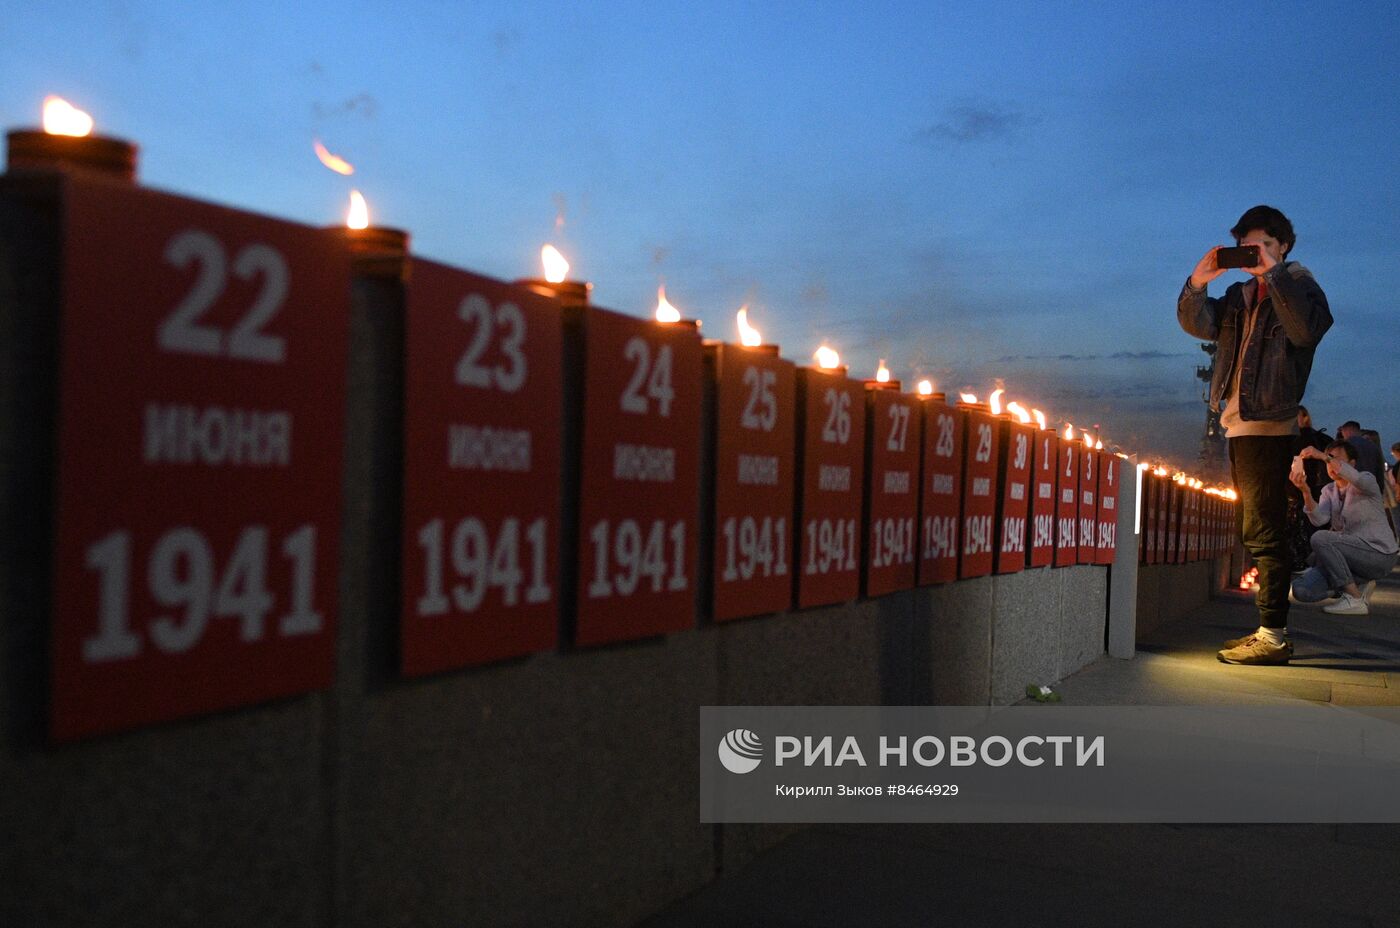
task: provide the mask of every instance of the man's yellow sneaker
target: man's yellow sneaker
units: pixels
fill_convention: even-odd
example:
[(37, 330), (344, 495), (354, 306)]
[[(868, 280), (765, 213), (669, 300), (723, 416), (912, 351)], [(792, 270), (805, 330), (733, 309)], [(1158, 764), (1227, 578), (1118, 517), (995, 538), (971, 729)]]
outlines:
[(1217, 659), (1225, 663), (1238, 664), (1265, 665), (1287, 664), (1292, 656), (1293, 647), (1291, 642), (1286, 641), (1281, 645), (1275, 645), (1256, 635), (1252, 635), (1242, 639), (1236, 639), (1225, 643), (1226, 647), (1217, 653)]

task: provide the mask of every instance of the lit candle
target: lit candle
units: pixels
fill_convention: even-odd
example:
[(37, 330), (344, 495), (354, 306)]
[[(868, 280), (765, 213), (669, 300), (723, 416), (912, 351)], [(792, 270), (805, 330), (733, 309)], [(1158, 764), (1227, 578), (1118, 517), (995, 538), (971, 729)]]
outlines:
[(818, 369), (830, 372), (844, 372), (848, 369), (841, 365), (840, 355), (836, 350), (823, 343), (816, 351), (813, 357), (816, 362)]
[(874, 379), (867, 379), (863, 381), (867, 389), (890, 390), (898, 391), (901, 386), (900, 381), (891, 379), (891, 373), (885, 363), (885, 359), (881, 358), (878, 364), (876, 375)]
[(740, 345), (745, 349), (759, 352), (763, 354), (775, 356), (779, 355), (779, 346), (775, 344), (765, 344), (762, 339), (761, 332), (749, 323), (748, 316), (748, 307), (746, 303), (736, 312), (736, 322), (740, 337)]
[(659, 285), (658, 290), (658, 302), (653, 316), (657, 322), (666, 324), (687, 326), (697, 330), (702, 326), (699, 320), (683, 318), (681, 312), (667, 299), (664, 285)]
[(405, 230), (371, 225), (368, 202), (358, 190), (351, 190), (349, 197), (349, 204), (344, 225), (339, 228), (350, 244), (353, 270), (358, 274), (371, 276), (402, 277), (406, 274), (409, 235)]
[(87, 173), (130, 183), (135, 183), (138, 159), (136, 145), (125, 140), (93, 134), (94, 122), (90, 115), (57, 96), (50, 96), (45, 99), (42, 116), (42, 130), (13, 130), (7, 133), (7, 167), (10, 172), (34, 171)]
[(592, 283), (568, 280), (570, 264), (561, 252), (552, 244), (545, 244), (540, 252), (544, 278), (520, 279), (516, 283), (538, 294), (557, 299), (563, 309), (588, 307)]

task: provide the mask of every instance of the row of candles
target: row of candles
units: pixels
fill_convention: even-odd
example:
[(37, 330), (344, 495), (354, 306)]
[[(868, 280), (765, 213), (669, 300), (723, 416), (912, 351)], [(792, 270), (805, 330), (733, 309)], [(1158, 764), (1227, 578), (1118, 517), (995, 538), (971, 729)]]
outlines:
[[(43, 134), (23, 130), (9, 133), (10, 167), (23, 166), (32, 167), (47, 161), (126, 174), (128, 180), (134, 180), (135, 146), (122, 140), (92, 135), (95, 123), (90, 115), (58, 96), (46, 97), (42, 114)], [(520, 281), (550, 295), (586, 303), (591, 284), (568, 280), (570, 263), (554, 244), (545, 244), (541, 250), (544, 281)], [(988, 410), (995, 415), (1010, 417), (1025, 425), (1034, 421), (1041, 430), (1050, 429), (1043, 411), (1004, 399), (1006, 390), (998, 384), (984, 405), (974, 393), (959, 392), (959, 404)], [(351, 189), (345, 226), (357, 234), (387, 233), (406, 249), (406, 233), (371, 227), (368, 203), (360, 191)], [(776, 346), (764, 346), (760, 331), (751, 324), (746, 304), (735, 313), (741, 346), (767, 349), (776, 354)], [(669, 301), (663, 285), (658, 288), (658, 302), (653, 316), (660, 323), (700, 325), (698, 321), (682, 319), (682, 312)], [(324, 166), (342, 176), (354, 175), (354, 166), (315, 139), (312, 150)], [(1233, 488), (1206, 487), (1204, 482), (1177, 469), (1171, 477), (1176, 484), (1231, 500), (1238, 498)], [(843, 370), (839, 353), (824, 342), (812, 355), (818, 369)], [(893, 379), (884, 359), (880, 359), (875, 378), (864, 381), (871, 389), (899, 389), (900, 382)], [(920, 379), (915, 387), (918, 396), (928, 399), (946, 399), (929, 379)], [(1089, 450), (1103, 450), (1103, 439), (1084, 429), (1079, 436)], [(1139, 469), (1163, 478), (1170, 472), (1165, 465), (1141, 463)], [(1067, 441), (1075, 438), (1074, 425), (1066, 421), (1063, 432)], [(1119, 451), (1113, 452), (1126, 459), (1127, 455)], [(45, 136), (51, 145), (42, 145)]]

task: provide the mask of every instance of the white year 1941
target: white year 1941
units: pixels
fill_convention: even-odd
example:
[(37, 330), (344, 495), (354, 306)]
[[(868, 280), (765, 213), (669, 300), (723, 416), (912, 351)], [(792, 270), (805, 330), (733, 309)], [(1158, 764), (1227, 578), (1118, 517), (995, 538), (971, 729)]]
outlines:
[(595, 599), (631, 595), (648, 586), (652, 593), (683, 591), (689, 587), (686, 569), (686, 521), (680, 520), (669, 523), (657, 518), (646, 525), (636, 519), (604, 520), (595, 523), (588, 532), (593, 554), (593, 574), (587, 589), (588, 596)]
[(724, 542), (725, 558), (721, 576), (723, 581), (730, 582), (755, 577), (784, 576), (788, 574), (787, 547), (788, 526), (785, 518), (766, 516), (759, 519), (749, 516), (738, 518), (730, 516), (724, 520), (721, 533)]
[(890, 518), (876, 520), (871, 527), (871, 542), (872, 548), (870, 562), (871, 567), (883, 567), (913, 563), (915, 552), (914, 531), (915, 519), (911, 517), (902, 519)]
[[(243, 527), (228, 559), (221, 564), (204, 532), (184, 525), (164, 532), (151, 547), (146, 564), (132, 570), (132, 532), (114, 531), (86, 548), (85, 566), (99, 575), (98, 632), (82, 641), (83, 661), (99, 663), (135, 658), (151, 643), (161, 652), (178, 654), (190, 651), (202, 641), (212, 618), (235, 619), (242, 643), (262, 642), (270, 633), (286, 638), (320, 633), (324, 616), (315, 608), (316, 530), (313, 525), (302, 525), (279, 540), (279, 555), (291, 564), (291, 585), (280, 611), (277, 596), (266, 586), (273, 536), (268, 526)], [(140, 629), (134, 624), (131, 607), (133, 576), (143, 577), (159, 614), (145, 618)], [(273, 612), (281, 611), (274, 623), (267, 622)]]
[[(432, 519), (419, 530), (417, 539), (424, 552), (423, 591), (416, 602), (419, 616), (442, 616), (453, 610), (470, 615), (480, 609), (490, 591), (498, 589), (503, 606), (544, 603), (550, 600), (553, 589), (548, 581), (547, 520), (541, 516), (522, 528), (522, 519), (506, 517), (494, 531), (480, 518), (473, 516), (458, 520), (448, 533), (445, 519)], [(450, 588), (444, 576), (449, 563), (452, 575)]]

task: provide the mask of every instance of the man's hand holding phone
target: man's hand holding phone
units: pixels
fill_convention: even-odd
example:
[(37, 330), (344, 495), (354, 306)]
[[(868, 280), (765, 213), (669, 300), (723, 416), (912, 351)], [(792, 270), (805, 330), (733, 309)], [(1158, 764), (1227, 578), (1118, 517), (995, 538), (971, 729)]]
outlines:
[(1261, 276), (1276, 266), (1277, 262), (1262, 244), (1246, 242), (1234, 247), (1216, 246), (1206, 253), (1193, 271), (1190, 281), (1193, 288), (1200, 289), (1230, 269), (1238, 269), (1255, 276)]
[(1240, 268), (1251, 275), (1261, 276), (1271, 270), (1278, 263), (1271, 255), (1269, 249), (1261, 243), (1250, 242), (1247, 237), (1240, 247), (1254, 250), (1253, 262)]
[(1197, 290), (1202, 289), (1209, 283), (1225, 273), (1225, 269), (1218, 267), (1216, 257), (1221, 246), (1216, 246), (1209, 250), (1198, 263), (1192, 273), (1190, 279), (1191, 286)]

